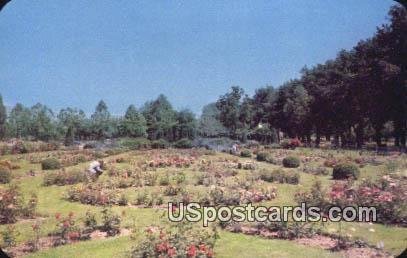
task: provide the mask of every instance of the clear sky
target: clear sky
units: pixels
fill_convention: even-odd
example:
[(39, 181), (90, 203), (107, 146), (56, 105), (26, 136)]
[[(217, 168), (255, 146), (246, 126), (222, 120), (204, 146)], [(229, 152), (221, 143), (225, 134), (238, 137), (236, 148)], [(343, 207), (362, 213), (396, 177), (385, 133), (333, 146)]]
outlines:
[(28, 106), (41, 102), (56, 110), (69, 106), (80, 108), (90, 114), (99, 100), (104, 98), (112, 114), (122, 114), (130, 103), (139, 106), (161, 93), (166, 94), (176, 109), (189, 108), (198, 114), (203, 105), (216, 100), (219, 95), (223, 94), (233, 85), (241, 86), (251, 95), (256, 88), (268, 85), (279, 86), (285, 81), (298, 76), (303, 65), (311, 66), (334, 57), (341, 48), (349, 49), (362, 39), (372, 36), (377, 26), (386, 22), (388, 8), (396, 2), (389, 0), (334, 0), (198, 1), (72, 0), (12, 0), (0, 13), (0, 91), (6, 104), (10, 106), (20, 102)]

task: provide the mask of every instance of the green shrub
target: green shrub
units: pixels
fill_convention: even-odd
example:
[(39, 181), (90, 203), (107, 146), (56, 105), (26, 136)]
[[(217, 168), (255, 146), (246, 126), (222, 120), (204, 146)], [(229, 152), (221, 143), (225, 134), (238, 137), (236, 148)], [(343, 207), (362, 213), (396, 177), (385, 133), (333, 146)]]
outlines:
[(298, 184), (300, 179), (300, 174), (292, 171), (285, 171), (282, 169), (277, 169), (272, 171), (271, 172), (266, 170), (264, 170), (260, 171), (260, 179), (267, 182), (274, 182), (292, 184)]
[(125, 138), (127, 139), (123, 139), (120, 143), (121, 146), (128, 149), (133, 150), (143, 149), (151, 147), (150, 146), (150, 142), (148, 139), (144, 138)]
[(358, 178), (360, 173), (359, 169), (355, 164), (349, 163), (340, 163), (333, 168), (333, 179), (345, 179), (352, 178), (356, 179)]
[(192, 148), (193, 144), (192, 146), (192, 142), (191, 140), (187, 138), (182, 138), (184, 139), (181, 139), (176, 142), (175, 141), (174, 147), (179, 148)]
[(165, 175), (159, 178), (159, 185), (162, 186), (166, 186), (170, 184), (170, 179), (168, 174)]
[(58, 159), (54, 158), (48, 158), (44, 160), (41, 163), (42, 170), (50, 170), (57, 169), (61, 168), (61, 165)]
[(291, 156), (287, 156), (289, 157), (284, 158), (282, 162), (283, 162), (283, 166), (289, 168), (295, 168), (300, 166), (300, 159), (297, 157)]
[(267, 161), (267, 159), (268, 159), (270, 155), (266, 152), (260, 152), (258, 153), (257, 154), (256, 159), (259, 161)]
[(12, 177), (11, 171), (10, 169), (6, 167), (0, 166), (0, 184), (5, 184), (10, 182), (11, 181), (11, 177)]
[(167, 140), (161, 139), (157, 140), (151, 142), (151, 147), (154, 149), (163, 149), (168, 147), (169, 145), (170, 144), (166, 141)]
[(251, 157), (252, 154), (251, 154), (250, 150), (242, 150), (240, 154), (242, 158), (243, 157)]

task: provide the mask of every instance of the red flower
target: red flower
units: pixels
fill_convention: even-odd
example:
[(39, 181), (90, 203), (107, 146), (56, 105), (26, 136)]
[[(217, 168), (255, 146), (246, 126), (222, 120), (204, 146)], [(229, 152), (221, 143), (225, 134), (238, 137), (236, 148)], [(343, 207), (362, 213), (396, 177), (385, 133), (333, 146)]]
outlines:
[(199, 246), (199, 250), (202, 252), (206, 252), (207, 248), (206, 250), (206, 245), (204, 244), (200, 244)]
[(188, 258), (189, 257), (195, 257), (197, 252), (195, 245), (190, 245), (187, 251)]
[(70, 225), (69, 221), (67, 220), (66, 219), (63, 223), (63, 226), (64, 228), (68, 228)]
[(209, 257), (213, 257), (213, 255), (214, 255), (212, 250), (210, 249), (209, 249), (206, 254), (208, 258)]
[(55, 214), (55, 217), (58, 221), (61, 217), (61, 212), (60, 214), (59, 212)]
[(173, 247), (172, 247), (168, 249), (167, 254), (169, 257), (174, 257), (176, 254), (176, 249)]

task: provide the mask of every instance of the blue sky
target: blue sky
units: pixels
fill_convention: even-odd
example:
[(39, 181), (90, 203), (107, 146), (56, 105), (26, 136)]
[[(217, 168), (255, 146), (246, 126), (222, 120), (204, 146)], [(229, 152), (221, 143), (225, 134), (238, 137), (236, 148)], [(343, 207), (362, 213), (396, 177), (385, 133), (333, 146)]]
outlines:
[(189, 108), (198, 114), (203, 105), (216, 100), (219, 95), (223, 94), (233, 85), (241, 86), (251, 95), (256, 88), (268, 85), (279, 86), (285, 81), (298, 76), (303, 65), (311, 66), (334, 57), (340, 49), (349, 49), (362, 39), (372, 36), (378, 26), (386, 21), (387, 11), (395, 2), (388, 0), (309, 0), (225, 1), (167, 1), (55, 0), (49, 1), (13, 0), (0, 13), (0, 91), (7, 105), (14, 105), (17, 101), (30, 106), (40, 101), (56, 110), (69, 106), (80, 108), (90, 114), (99, 100), (104, 98), (112, 114), (122, 114), (130, 103), (139, 106), (161, 93), (166, 94), (176, 109)]

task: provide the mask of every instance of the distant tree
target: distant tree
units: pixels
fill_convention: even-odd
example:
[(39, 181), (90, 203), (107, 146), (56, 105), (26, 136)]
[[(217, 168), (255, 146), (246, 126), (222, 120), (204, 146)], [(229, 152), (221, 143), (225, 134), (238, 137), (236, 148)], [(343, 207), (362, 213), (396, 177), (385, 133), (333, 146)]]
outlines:
[(201, 116), (199, 120), (198, 128), (199, 134), (205, 137), (210, 137), (223, 136), (227, 134), (227, 130), (218, 119), (220, 112), (218, 108), (216, 107), (216, 103), (212, 103), (203, 107)]
[(58, 129), (60, 134), (64, 136), (64, 140), (66, 145), (70, 145), (74, 143), (75, 138), (80, 138), (80, 132), (84, 129), (86, 117), (85, 113), (81, 110), (74, 108), (69, 107), (61, 110), (57, 116), (58, 120)]
[(38, 103), (32, 107), (30, 111), (31, 115), (30, 131), (30, 135), (37, 139), (47, 141), (56, 137), (57, 135), (55, 124), (53, 120), (53, 113), (51, 109), (44, 105)]
[(135, 106), (134, 105), (130, 105), (127, 109), (124, 117), (121, 119), (119, 129), (121, 136), (140, 137), (145, 137), (147, 128), (146, 120), (142, 114), (138, 112)]
[(195, 137), (196, 133), (196, 129), (197, 125), (196, 121), (195, 116), (192, 111), (191, 111), (187, 109), (177, 112), (176, 117), (177, 123), (175, 128), (176, 132), (176, 139), (187, 138), (193, 139)]
[(275, 105), (273, 109), (273, 114), (272, 118), (275, 122), (276, 126), (286, 132), (292, 137), (302, 136), (308, 134), (307, 129), (304, 125), (305, 125), (309, 115), (309, 109), (310, 97), (305, 89), (299, 81), (295, 80), (286, 83), (279, 88)]
[(6, 128), (7, 116), (6, 107), (4, 105), (3, 100), (1, 94), (0, 95), (0, 139), (4, 139), (6, 132)]
[(176, 136), (176, 132), (174, 128), (177, 124), (176, 117), (176, 112), (168, 100), (165, 96), (161, 94), (156, 100), (152, 101), (146, 103), (142, 109), (142, 112), (147, 122), (147, 131), (149, 139), (154, 140), (162, 138), (171, 141), (175, 140)]
[(11, 137), (22, 138), (28, 137), (30, 134), (31, 118), (31, 114), (30, 110), (19, 103), (17, 103), (13, 108), (10, 113), (9, 119), (10, 135)]
[(101, 139), (107, 137), (111, 137), (114, 133), (114, 127), (112, 123), (111, 116), (108, 110), (108, 108), (106, 104), (102, 99), (97, 105), (95, 111), (91, 116), (91, 125), (93, 136), (97, 139)]
[(240, 115), (241, 99), (244, 93), (243, 89), (237, 86), (233, 86), (230, 92), (226, 94), (221, 96), (216, 103), (216, 107), (220, 110), (219, 119), (224, 126), (229, 129), (230, 136), (234, 137), (238, 136), (235, 134), (240, 127), (241, 125), (239, 119)]

